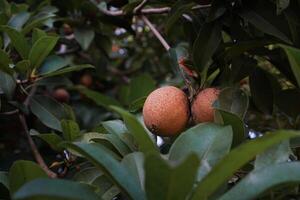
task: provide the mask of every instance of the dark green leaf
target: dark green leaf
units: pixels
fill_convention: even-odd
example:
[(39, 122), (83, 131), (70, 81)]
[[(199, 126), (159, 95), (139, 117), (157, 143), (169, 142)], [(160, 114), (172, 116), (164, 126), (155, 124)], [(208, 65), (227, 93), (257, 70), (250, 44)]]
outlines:
[(4, 93), (8, 99), (12, 99), (13, 96), (15, 91), (16, 85), (16, 83), (13, 77), (12, 76), (1, 71), (0, 72), (0, 87), (1, 89)]
[(142, 97), (147, 96), (148, 96), (150, 92), (152, 92), (155, 88), (155, 82), (150, 75), (146, 74), (143, 74), (132, 79), (129, 86), (129, 101), (132, 102)]
[(53, 55), (48, 57), (47, 57), (42, 65), (39, 69), (39, 74), (43, 75), (44, 74), (48, 74), (52, 72), (56, 71), (68, 65), (68, 61), (62, 57), (56, 56), (57, 55)]
[(45, 36), (47, 36), (46, 32), (43, 31), (43, 30), (36, 28), (33, 30), (32, 37), (32, 44), (33, 44), (39, 39)]
[(36, 115), (40, 121), (44, 123), (47, 126), (51, 128), (56, 130), (61, 131), (61, 126), (60, 121), (63, 119), (64, 115), (64, 109), (62, 105), (53, 99), (49, 97), (40, 95), (35, 95), (31, 100), (30, 104), (30, 108), (34, 115)]
[(62, 68), (58, 70), (49, 72), (41, 75), (43, 78), (55, 76), (61, 75), (71, 72), (79, 71), (83, 69), (94, 68), (92, 65), (86, 64), (82, 64), (84, 65), (76, 65)]
[(0, 184), (4, 185), (8, 190), (9, 187), (9, 182), (8, 173), (6, 172), (0, 171)]
[(223, 126), (212, 123), (203, 123), (189, 129), (180, 135), (175, 141), (171, 147), (169, 154), (169, 159), (172, 161), (177, 161), (181, 160), (185, 158), (192, 153), (196, 153), (201, 161), (201, 166), (198, 171), (198, 176), (197, 180), (201, 179), (210, 171), (212, 167), (230, 151), (232, 140), (232, 130), (230, 126)]
[(115, 184), (119, 186), (122, 191), (130, 197), (135, 200), (140, 200), (145, 199), (145, 194), (139, 186), (138, 182), (131, 178), (131, 176), (125, 167), (122, 166), (114, 157), (112, 152), (105, 148), (101, 145), (97, 144), (89, 144), (79, 143), (75, 144), (68, 143), (66, 146), (76, 151), (82, 155), (86, 156), (86, 158), (90, 160), (94, 165), (102, 170)]
[(94, 188), (88, 185), (78, 183), (60, 179), (38, 179), (33, 181), (32, 181), (22, 187), (13, 197), (13, 199), (18, 200), (30, 200), (34, 199), (53, 200), (65, 200), (69, 199), (69, 200), (73, 199), (80, 200), (98, 200), (101, 198), (95, 194)]
[(19, 61), (16, 65), (15, 68), (19, 73), (26, 74), (30, 68), (31, 64), (29, 60), (23, 60)]
[(65, 120), (65, 119), (61, 121), (61, 126), (63, 134), (64, 139), (68, 141), (73, 141), (79, 137), (81, 136), (80, 129), (78, 125), (75, 121), (69, 120)]
[(63, 150), (60, 146), (60, 143), (64, 141), (63, 140), (61, 137), (54, 133), (51, 133), (47, 134), (41, 134), (35, 135), (40, 138), (44, 141), (49, 144), (52, 149), (59, 152)]
[(269, 133), (257, 139), (249, 141), (239, 146), (233, 150), (221, 160), (203, 180), (198, 185), (195, 190), (192, 200), (198, 200), (207, 199), (211, 195), (225, 182), (234, 174), (234, 172), (243, 166), (256, 156), (256, 155), (261, 153), (267, 149), (280, 142), (286, 140), (300, 136), (300, 131), (279, 130), (272, 133)]
[(45, 59), (53, 49), (55, 46), (58, 40), (58, 37), (50, 36), (44, 36), (37, 40), (33, 45), (29, 53), (29, 59), (32, 65), (32, 68), (39, 68)]
[(12, 28), (7, 26), (1, 26), (1, 29), (8, 35), (10, 39), (12, 44), (18, 52), (22, 57), (23, 59), (27, 59), (29, 54), (30, 48), (28, 41), (26, 39), (23, 34)]
[(220, 43), (222, 38), (221, 35), (221, 26), (217, 21), (215, 22), (207, 23), (203, 25), (198, 35), (196, 40), (193, 45), (193, 54), (192, 52), (193, 59), (196, 69), (200, 72), (201, 72), (207, 68), (210, 60), (211, 60), (214, 53), (217, 49)]
[(219, 200), (230, 200), (236, 198), (234, 197), (239, 197), (240, 200), (250, 200), (254, 199), (264, 192), (273, 188), (277, 186), (289, 184), (295, 184), (300, 183), (300, 172), (299, 170), (300, 166), (300, 162), (293, 162), (289, 163), (284, 163), (272, 165), (266, 168), (261, 168), (263, 169), (253, 171), (239, 182), (235, 187), (223, 195)]
[(121, 108), (114, 106), (110, 106), (113, 110), (120, 114), (123, 118), (127, 128), (133, 136), (135, 140), (138, 144), (139, 146), (139, 150), (143, 152), (144, 153), (154, 152), (158, 152), (158, 149), (148, 134), (148, 133), (142, 125), (137, 119), (135, 116), (126, 111)]
[(165, 200), (178, 200), (187, 199), (187, 198), (193, 187), (199, 164), (199, 160), (197, 156), (193, 153), (188, 156), (180, 163), (173, 167), (160, 157), (160, 155), (155, 154), (151, 154), (146, 157), (145, 162), (145, 170), (146, 174), (145, 181), (145, 186), (148, 199)]
[(20, 30), (25, 23), (26, 23), (30, 16), (30, 13), (29, 13), (25, 11), (26, 12), (21, 12), (15, 15), (9, 20), (8, 25), (9, 26), (19, 31), (20, 31)]
[(9, 64), (13, 63), (12, 62), (10, 58), (9, 57), (9, 56), (4, 50), (0, 49), (0, 70), (11, 75), (13, 74), (13, 72), (12, 68), (10, 68)]
[(33, 162), (29, 161), (21, 160), (17, 160), (12, 166), (9, 171), (9, 186), (11, 194), (13, 194), (25, 184), (28, 182), (38, 178), (46, 178), (47, 174), (40, 168), (40, 166)]
[(95, 34), (94, 30), (85, 28), (86, 29), (75, 29), (74, 33), (75, 37), (75, 38), (82, 48), (83, 50), (87, 50), (89, 47), (94, 38)]

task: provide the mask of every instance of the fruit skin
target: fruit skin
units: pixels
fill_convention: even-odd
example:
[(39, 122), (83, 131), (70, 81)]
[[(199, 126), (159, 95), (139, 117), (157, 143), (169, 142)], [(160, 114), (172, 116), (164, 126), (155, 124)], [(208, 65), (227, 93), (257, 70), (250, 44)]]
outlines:
[(173, 136), (179, 134), (186, 126), (188, 122), (189, 118), (189, 102), (184, 92), (176, 87), (170, 86), (166, 86), (161, 88), (154, 90), (147, 98), (144, 104), (143, 110), (143, 114), (144, 122), (146, 126), (153, 134), (161, 136)]
[(193, 102), (192, 105), (191, 109), (193, 121), (197, 124), (197, 123), (208, 122), (212, 122), (214, 119), (214, 110), (212, 106), (215, 100), (217, 100), (220, 90), (216, 88), (206, 88), (198, 93)]
[(68, 102), (70, 100), (70, 96), (68, 92), (68, 91), (63, 88), (59, 88), (55, 90), (52, 94), (52, 95), (57, 101), (62, 102)]
[(83, 75), (82, 75), (80, 79), (80, 83), (86, 87), (91, 87), (93, 82), (92, 76), (89, 74), (85, 74)]

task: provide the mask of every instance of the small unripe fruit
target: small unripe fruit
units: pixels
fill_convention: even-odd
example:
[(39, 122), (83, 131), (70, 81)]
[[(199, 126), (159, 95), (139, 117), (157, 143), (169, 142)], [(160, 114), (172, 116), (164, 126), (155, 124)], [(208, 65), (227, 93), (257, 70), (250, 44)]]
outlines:
[(206, 88), (198, 93), (192, 104), (192, 106), (191, 108), (193, 121), (197, 124), (197, 123), (208, 122), (212, 122), (214, 119), (214, 109), (212, 106), (215, 101), (217, 99), (220, 92), (221, 91), (215, 88)]
[(63, 88), (59, 88), (55, 90), (52, 95), (57, 101), (62, 102), (68, 102), (70, 98), (70, 96), (68, 92), (68, 91)]
[(86, 87), (91, 87), (93, 82), (93, 80), (90, 74), (85, 74), (83, 75), (82, 75), (80, 79), (80, 83)]
[(187, 98), (184, 92), (176, 87), (171, 86), (167, 86), (155, 90), (148, 96), (145, 102), (143, 109), (143, 114), (144, 122), (147, 128), (154, 134), (161, 136), (173, 136), (178, 134), (183, 131), (186, 126), (188, 122), (189, 116), (189, 103)]

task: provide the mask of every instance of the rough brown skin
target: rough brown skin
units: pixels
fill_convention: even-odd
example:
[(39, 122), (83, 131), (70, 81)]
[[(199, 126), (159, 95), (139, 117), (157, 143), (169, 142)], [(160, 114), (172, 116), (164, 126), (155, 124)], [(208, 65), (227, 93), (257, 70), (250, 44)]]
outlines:
[(89, 74), (85, 74), (83, 75), (82, 75), (80, 79), (80, 83), (86, 87), (91, 87), (93, 82), (92, 76)]
[(62, 102), (68, 102), (70, 100), (70, 96), (68, 92), (68, 91), (63, 88), (59, 88), (55, 90), (52, 94), (52, 95), (57, 101)]
[(217, 99), (220, 92), (220, 90), (215, 88), (206, 88), (198, 93), (192, 104), (191, 110), (192, 114), (193, 121), (197, 124), (197, 123), (208, 122), (212, 122), (214, 119), (214, 110), (212, 106), (212, 105), (216, 99)]
[(182, 132), (186, 126), (188, 122), (189, 116), (189, 103), (187, 98), (184, 92), (176, 87), (171, 86), (167, 86), (155, 90), (148, 96), (145, 102), (143, 109), (143, 114), (144, 122), (147, 128), (154, 134), (161, 136), (173, 136), (178, 134)]

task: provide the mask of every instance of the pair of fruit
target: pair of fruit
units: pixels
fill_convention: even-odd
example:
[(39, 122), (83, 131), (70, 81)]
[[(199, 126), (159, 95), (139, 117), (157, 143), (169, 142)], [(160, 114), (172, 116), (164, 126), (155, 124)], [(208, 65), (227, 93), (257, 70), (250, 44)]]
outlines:
[(207, 88), (199, 92), (191, 104), (191, 110), (189, 101), (185, 93), (181, 90), (175, 87), (171, 86), (167, 86), (155, 90), (148, 96), (145, 102), (143, 109), (143, 114), (144, 122), (147, 128), (154, 134), (161, 136), (173, 136), (178, 134), (183, 131), (187, 124), (189, 120), (190, 114), (190, 109), (194, 123), (208, 122), (214, 120), (214, 110), (212, 106), (214, 102), (218, 97), (220, 91), (215, 88)]

